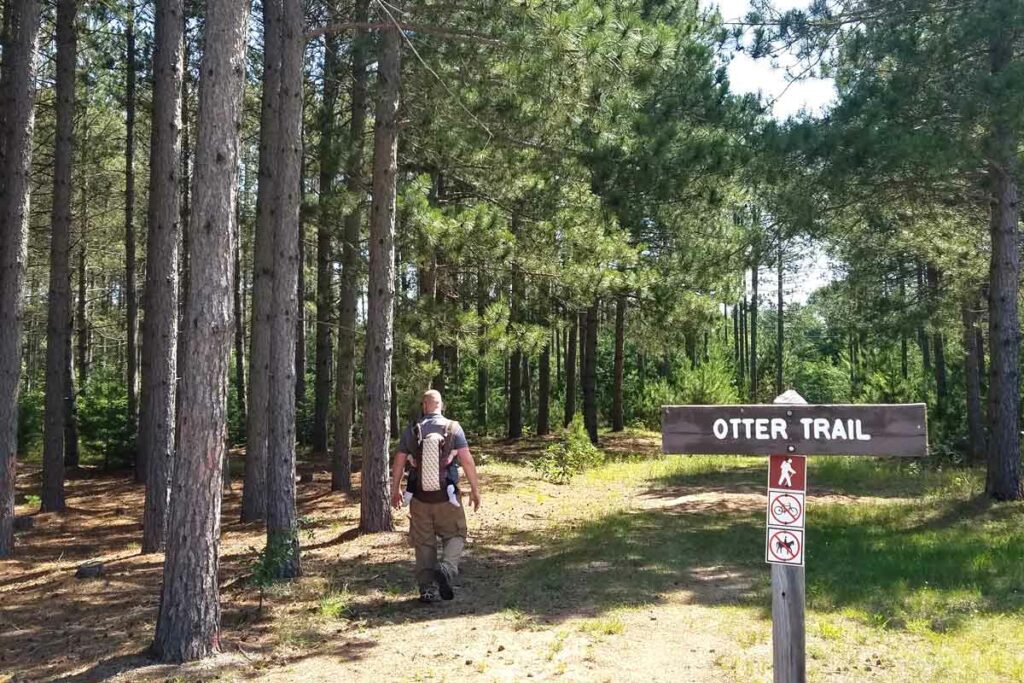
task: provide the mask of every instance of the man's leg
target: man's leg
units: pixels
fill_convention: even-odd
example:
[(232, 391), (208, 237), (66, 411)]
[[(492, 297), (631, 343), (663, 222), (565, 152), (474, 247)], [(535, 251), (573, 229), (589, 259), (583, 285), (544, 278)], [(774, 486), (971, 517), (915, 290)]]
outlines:
[(443, 548), (443, 557), (437, 568), (436, 575), (442, 599), (450, 600), (455, 596), (450, 584), (458, 574), (458, 569), (467, 534), (467, 526), (464, 506), (457, 507), (448, 503), (436, 505), (435, 524), (435, 530), (442, 540)]
[(415, 576), (422, 598), (426, 596), (433, 587), (435, 579), (434, 575), (437, 564), (436, 531), (431, 506), (414, 499), (410, 505), (410, 524), (409, 543), (414, 548), (416, 565)]

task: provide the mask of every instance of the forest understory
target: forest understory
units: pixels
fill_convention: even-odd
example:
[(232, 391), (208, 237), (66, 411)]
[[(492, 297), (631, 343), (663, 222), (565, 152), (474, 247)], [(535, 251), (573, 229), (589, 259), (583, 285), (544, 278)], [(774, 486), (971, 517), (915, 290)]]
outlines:
[[(241, 452), (232, 451), (233, 487), (224, 496), (220, 573), (222, 610), (221, 655), (184, 666), (156, 665), (145, 656), (156, 618), (163, 555), (139, 553), (143, 490), (128, 474), (81, 470), (69, 479), (66, 512), (39, 514), (28, 499), (38, 486), (39, 469), (25, 464), (19, 472), (18, 512), (33, 519), (32, 528), (18, 532), (19, 556), (0, 565), (0, 681), (303, 681), (368, 680), (770, 681), (771, 647), (769, 572), (762, 560), (765, 462), (761, 458), (661, 457), (656, 433), (631, 431), (603, 436), (608, 462), (561, 486), (544, 480), (528, 464), (543, 452), (548, 440), (492, 441), (477, 447), (484, 500), (479, 512), (469, 512), (470, 542), (454, 602), (425, 606), (415, 601), (405, 510), (396, 514), (397, 533), (358, 534), (359, 497), (332, 492), (326, 463), (302, 461), (299, 472), (313, 471), (313, 481), (298, 485), (304, 577), (268, 588), (262, 603), (251, 575), (253, 557), (265, 538), (261, 525), (239, 523)], [(808, 675), (819, 681), (1024, 680), (1024, 509), (984, 500), (982, 471), (883, 459), (816, 458), (811, 460), (808, 523)], [(95, 559), (106, 569), (100, 578), (75, 579), (77, 567)]]

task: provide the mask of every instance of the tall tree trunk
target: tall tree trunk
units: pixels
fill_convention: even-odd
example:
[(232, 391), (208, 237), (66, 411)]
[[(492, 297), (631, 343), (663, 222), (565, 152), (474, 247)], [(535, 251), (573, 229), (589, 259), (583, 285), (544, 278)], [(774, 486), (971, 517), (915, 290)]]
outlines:
[[(190, 128), (194, 128), (190, 107), (190, 75), (186, 68), (183, 74), (181, 96), (181, 146), (180, 183), (180, 216), (179, 226), (181, 233), (179, 255), (180, 259), (179, 274), (177, 360), (178, 389), (175, 395), (175, 416), (180, 412), (181, 400), (181, 382), (180, 378), (184, 376), (186, 324), (185, 311), (189, 293), (189, 222), (191, 213), (192, 151)], [(185, 14), (183, 18), (183, 36), (185, 31), (189, 17), (194, 15), (190, 5), (185, 5)], [(175, 429), (175, 448), (177, 448), (178, 433)], [(184, 39), (187, 45), (187, 34)]]
[[(126, 338), (128, 416), (129, 433), (134, 439), (138, 424), (138, 351), (137, 346), (138, 312), (136, 274), (137, 261), (134, 217), (135, 205), (135, 119), (136, 97), (136, 62), (135, 9), (134, 0), (129, 0), (125, 26), (126, 48), (126, 84), (125, 88), (126, 118), (125, 163), (125, 266)], [(135, 482), (145, 483), (146, 469), (146, 453), (135, 449)]]
[(562, 383), (562, 359), (564, 356), (561, 328), (557, 326), (553, 330), (554, 340), (554, 354), (556, 367), (555, 384), (556, 387), (561, 387)]
[(81, 227), (79, 234), (79, 241), (77, 269), (77, 280), (76, 343), (77, 360), (76, 365), (78, 384), (79, 389), (84, 391), (88, 377), (88, 354), (89, 346), (88, 337), (87, 270), (86, 260), (88, 228), (88, 210), (89, 184), (87, 179), (83, 181)]
[(245, 326), (242, 257), (241, 223), (239, 211), (239, 217), (236, 221), (234, 264), (235, 275), (234, 280), (234, 355), (235, 359), (234, 378), (237, 406), (241, 425), (247, 424), (247, 401), (245, 371), (246, 356), (245, 351)]
[[(931, 373), (932, 369), (931, 358), (931, 347), (929, 341), (928, 335), (923, 319), (917, 329), (918, 342), (922, 356), (922, 364), (925, 374)], [(927, 309), (929, 301), (928, 296), (926, 292), (924, 278), (924, 268), (919, 262), (916, 266), (916, 277), (917, 293), (919, 304), (923, 306)]]
[(968, 433), (968, 458), (973, 463), (983, 462), (985, 455), (985, 442), (983, 408), (981, 396), (981, 376), (978, 358), (976, 327), (977, 323), (976, 301), (969, 296), (961, 305), (964, 340), (964, 366)]
[(739, 387), (741, 396), (746, 385), (746, 379), (748, 368), (749, 359), (748, 352), (749, 347), (748, 336), (748, 298), (744, 295), (740, 309), (739, 315), (740, 327), (740, 378)]
[(551, 360), (551, 343), (547, 342), (542, 350), (539, 361), (537, 404), (537, 435), (542, 436), (550, 433), (550, 400), (551, 378), (550, 368)]
[(167, 543), (159, 610), (152, 652), (164, 663), (199, 659), (219, 649), (220, 612), (218, 578), (222, 466), (226, 440), (228, 371), (232, 334), (232, 241), (245, 58), (247, 2), (214, 1), (207, 4), (201, 73), (194, 188), (190, 236), (190, 285), (185, 317), (189, 328), (203, 332), (186, 335), (181, 408), (176, 420), (179, 442), (173, 474)]
[[(64, 443), (64, 463), (66, 468), (78, 468), (80, 464), (80, 457), (77, 402), (74, 381), (73, 359), (71, 333), (66, 338), (65, 365), (65, 380), (67, 389), (65, 398), (67, 419), (65, 424)], [(71, 329), (75, 326), (72, 320)]]
[(304, 186), (301, 179), (305, 177), (304, 161), (300, 161), (299, 183), (296, 187), (300, 198), (299, 204), (300, 208), (295, 247), (297, 258), (296, 298), (297, 302), (296, 315), (294, 321), (294, 333), (292, 370), (295, 401), (297, 411), (302, 411), (306, 401), (306, 361), (305, 296), (306, 289), (305, 280), (305, 265), (306, 261), (305, 242), (305, 225), (301, 207), (304, 203)]
[(296, 328), (301, 302), (298, 287), (301, 264), (299, 252), (302, 100), (303, 82), (303, 12), (301, 0), (282, 0), (280, 17), (281, 47), (280, 89), (275, 161), (280, 172), (276, 184), (276, 217), (274, 223), (274, 279), (272, 301), (268, 411), (267, 541), (268, 555), (276, 555), (279, 561), (273, 572), (279, 578), (294, 578), (300, 574), (300, 563), (295, 490), (296, 452), (296, 393), (288, 389), (294, 387), (298, 370), (296, 356)]
[(11, 556), (14, 548), (13, 532), (17, 444), (17, 412), (21, 364), (21, 335), (30, 196), (29, 192), (35, 93), (35, 54), (40, 18), (40, 6), (37, 0), (5, 0), (4, 7), (6, 18), (2, 39), (3, 59), (0, 68), (0, 559)]
[[(901, 374), (902, 379), (906, 380), (909, 376), (909, 353), (907, 331), (905, 328), (900, 331), (900, 352)], [(900, 304), (902, 308), (907, 306), (905, 277), (903, 271), (903, 265), (899, 264), (899, 276)]]
[(740, 349), (739, 307), (738, 305), (733, 305), (732, 313), (733, 339), (733, 355), (734, 359), (736, 376), (741, 387), (742, 385), (742, 355)]
[(577, 376), (576, 370), (577, 360), (578, 319), (576, 313), (571, 312), (571, 323), (567, 331), (565, 370), (565, 394), (563, 426), (569, 426), (576, 412)]
[(946, 413), (947, 379), (944, 346), (944, 339), (937, 313), (941, 275), (933, 265), (929, 264), (926, 269), (929, 295), (929, 311), (933, 332), (932, 339), (934, 350), (934, 366), (936, 385), (936, 400), (938, 415), (942, 416)]
[(174, 429), (177, 370), (178, 254), (180, 235), (180, 214), (179, 171), (182, 85), (184, 47), (183, 0), (158, 0), (153, 61), (154, 72), (150, 161), (148, 226), (148, 253), (146, 273), (139, 453), (148, 466), (143, 528), (142, 552), (159, 552), (165, 545), (175, 442)]
[(323, 90), (320, 117), (320, 165), (317, 230), (316, 307), (314, 406), (312, 431), (313, 449), (316, 454), (326, 453), (328, 448), (328, 431), (327, 426), (332, 375), (332, 348), (333, 292), (331, 268), (333, 260), (331, 235), (337, 220), (335, 208), (337, 199), (333, 184), (340, 170), (340, 152), (336, 132), (336, 109), (342, 72), (337, 35), (326, 34), (325, 39)]
[(485, 321), (486, 308), (488, 303), (488, 288), (482, 268), (477, 270), (476, 295), (476, 312), (479, 320), (478, 335), (477, 375), (476, 388), (476, 420), (481, 433), (486, 433), (488, 421), (488, 374), (487, 359), (485, 355), (487, 328)]
[(584, 366), (582, 374), (584, 422), (591, 441), (594, 445), (598, 444), (597, 386), (596, 381), (597, 340), (598, 336), (598, 302), (595, 301), (586, 311), (586, 332), (584, 346)]
[[(523, 433), (522, 400), (522, 374), (521, 369), (523, 355), (520, 344), (520, 340), (514, 338), (510, 364), (509, 392), (508, 405), (508, 438), (513, 439), (521, 438)], [(518, 336), (518, 325), (521, 321), (523, 303), (522, 278), (517, 266), (513, 265), (511, 272), (511, 293), (509, 326), (512, 333)]]
[(532, 402), (532, 377), (530, 360), (528, 354), (522, 353), (522, 384), (523, 394), (524, 420), (528, 420), (528, 417), (533, 409)]
[(268, 0), (263, 6), (264, 61), (263, 86), (261, 102), (260, 141), (258, 168), (259, 184), (257, 189), (250, 345), (249, 400), (241, 518), (244, 523), (265, 519), (267, 505), (269, 365), (270, 361), (272, 303), (274, 280), (276, 202), (277, 166), (275, 145), (278, 139), (281, 55), (280, 14), (280, 0)]
[[(332, 471), (332, 490), (350, 491), (351, 486), (351, 435), (356, 403), (355, 368), (356, 314), (359, 273), (360, 239), (362, 219), (362, 202), (358, 200), (345, 216), (343, 228), (338, 347), (338, 373), (336, 388), (338, 419), (335, 432)], [(368, 35), (359, 29), (351, 46), (352, 89), (349, 134), (349, 153), (346, 162), (346, 189), (354, 198), (366, 192), (363, 169), (365, 152), (365, 133), (368, 99), (367, 79), (368, 49)], [(355, 21), (365, 23), (368, 19), (369, 0), (357, 0), (353, 17)]]
[[(1020, 285), (1018, 143), (1005, 113), (998, 113), (993, 124), (989, 141), (988, 177), (992, 197), (990, 223), (991, 251), (989, 297), (990, 362), (988, 467), (986, 489), (989, 496), (998, 500), (1018, 500), (1024, 497), (1021, 478), (1020, 423), (1020, 324), (1017, 298)], [(1013, 26), (999, 21), (991, 45), (991, 72), (998, 78), (1010, 68), (1013, 55)], [(991, 0), (996, 15), (1001, 5), (997, 0)]]
[(371, 532), (392, 531), (393, 525), (389, 496), (389, 464), (390, 406), (392, 390), (392, 359), (394, 339), (393, 321), (395, 288), (394, 275), (397, 150), (402, 35), (396, 27), (388, 26), (380, 35), (378, 67), (379, 91), (374, 136), (373, 187), (370, 222), (368, 307), (366, 341), (366, 399), (360, 515), (360, 529)]
[(624, 368), (624, 349), (625, 313), (627, 302), (626, 296), (622, 294), (617, 297), (616, 304), (614, 354), (614, 373), (612, 415), (612, 432), (619, 432), (624, 430), (623, 400)]
[(749, 372), (750, 380), (749, 395), (751, 402), (755, 402), (758, 390), (758, 374), (757, 343), (758, 291), (759, 269), (758, 263), (755, 261), (752, 267), (752, 293), (750, 303), (750, 318), (749, 322), (750, 334), (750, 353)]
[(71, 390), (68, 371), (71, 329), (72, 325), (70, 281), (70, 240), (73, 191), (72, 187), (76, 61), (76, 0), (58, 0), (56, 23), (56, 120), (50, 254), (43, 460), (43, 478), (41, 496), (41, 511), (62, 511), (65, 506), (64, 484), (65, 442), (68, 420), (68, 394)]
[(784, 267), (783, 248), (780, 236), (780, 242), (778, 248), (777, 277), (777, 326), (776, 349), (776, 385), (775, 389), (776, 395), (781, 395), (783, 391), (783, 369), (784, 347), (784, 293), (783, 289), (784, 277)]

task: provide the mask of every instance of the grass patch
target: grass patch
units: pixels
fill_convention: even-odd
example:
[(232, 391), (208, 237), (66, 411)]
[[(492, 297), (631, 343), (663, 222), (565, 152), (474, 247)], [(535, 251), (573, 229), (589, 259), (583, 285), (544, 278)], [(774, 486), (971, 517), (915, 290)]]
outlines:
[(318, 612), (322, 618), (333, 620), (345, 619), (351, 616), (353, 612), (354, 602), (354, 596), (347, 590), (334, 591), (320, 598), (318, 605)]
[(617, 616), (608, 616), (608, 617), (589, 619), (582, 622), (578, 627), (580, 632), (586, 634), (593, 636), (606, 636), (622, 634), (625, 630), (625, 623)]

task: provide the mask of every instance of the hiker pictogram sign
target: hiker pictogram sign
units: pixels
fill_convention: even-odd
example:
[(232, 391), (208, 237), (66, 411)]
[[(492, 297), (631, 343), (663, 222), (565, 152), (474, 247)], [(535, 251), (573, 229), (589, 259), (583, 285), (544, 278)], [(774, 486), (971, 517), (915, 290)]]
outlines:
[(770, 455), (768, 488), (796, 491), (806, 491), (806, 457), (797, 455)]
[(797, 492), (769, 490), (768, 500), (767, 521), (767, 526), (782, 526), (804, 528), (805, 494)]
[(803, 566), (804, 562), (804, 529), (769, 527), (767, 536), (766, 559), (767, 563)]

